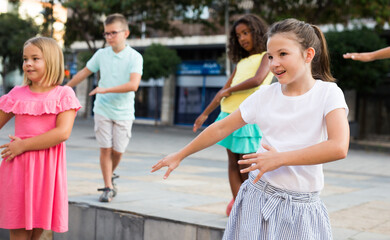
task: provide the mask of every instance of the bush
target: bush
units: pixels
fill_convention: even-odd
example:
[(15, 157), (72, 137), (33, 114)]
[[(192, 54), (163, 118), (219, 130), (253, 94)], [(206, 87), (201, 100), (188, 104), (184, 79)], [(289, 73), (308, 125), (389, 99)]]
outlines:
[(343, 89), (354, 89), (360, 93), (369, 93), (374, 91), (384, 80), (390, 69), (389, 60), (384, 60), (369, 62), (354, 61), (349, 59), (344, 59), (342, 55), (349, 52), (367, 52), (377, 50), (387, 46), (385, 41), (374, 31), (366, 28), (345, 31), (343, 32), (327, 32), (325, 36), (327, 40), (331, 61), (331, 69), (334, 76), (338, 81), (338, 85)]
[(153, 44), (146, 49), (143, 55), (144, 60), (143, 79), (148, 80), (151, 78), (157, 79), (163, 77), (168, 77), (169, 75), (174, 73), (177, 66), (181, 61), (177, 54), (175, 50), (170, 49), (160, 44)]

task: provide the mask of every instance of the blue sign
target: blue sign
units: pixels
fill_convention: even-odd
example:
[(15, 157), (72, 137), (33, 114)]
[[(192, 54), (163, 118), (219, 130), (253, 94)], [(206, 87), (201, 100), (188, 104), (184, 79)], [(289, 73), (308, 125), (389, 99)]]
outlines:
[(70, 73), (71, 75), (75, 75), (77, 72), (77, 64), (76, 63), (72, 63), (70, 66)]
[(215, 61), (184, 61), (178, 66), (177, 75), (220, 75), (221, 73), (221, 66)]

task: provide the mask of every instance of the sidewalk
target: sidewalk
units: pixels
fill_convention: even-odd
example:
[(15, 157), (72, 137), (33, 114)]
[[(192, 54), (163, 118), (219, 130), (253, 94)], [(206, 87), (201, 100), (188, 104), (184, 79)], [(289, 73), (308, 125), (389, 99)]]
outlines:
[[(94, 136), (92, 119), (77, 119), (71, 137), (67, 142), (68, 184), (69, 200), (71, 204), (70, 213), (70, 227), (75, 224), (75, 216), (74, 207), (94, 208), (108, 212), (117, 212), (130, 215), (134, 220), (143, 217), (151, 217), (153, 221), (144, 221), (144, 231), (139, 239), (220, 239), (227, 220), (225, 213), (226, 204), (232, 199), (227, 178), (227, 166), (225, 150), (219, 146), (213, 146), (189, 157), (171, 175), (166, 181), (162, 179), (165, 170), (150, 174), (151, 166), (165, 155), (176, 150), (190, 142), (196, 134), (192, 133), (191, 129), (183, 127), (160, 127), (135, 124), (132, 131), (133, 136), (117, 172), (121, 177), (117, 180), (119, 191), (118, 195), (110, 204), (98, 202), (99, 193), (95, 190), (103, 186), (98, 160), (99, 152)], [(321, 195), (330, 213), (335, 240), (390, 240), (390, 155), (386, 153), (371, 152), (351, 149), (346, 160), (325, 164), (324, 168), (326, 185)], [(13, 131), (9, 122), (0, 132), (0, 144), (7, 141), (6, 136)], [(113, 231), (107, 226), (95, 231)], [(55, 239), (67, 239), (62, 235), (54, 234)], [(90, 214), (87, 210), (86, 214), (82, 214), (81, 218)], [(156, 222), (164, 222), (163, 224), (158, 226)], [(108, 215), (96, 215), (102, 218)], [(88, 232), (88, 225), (83, 232)]]

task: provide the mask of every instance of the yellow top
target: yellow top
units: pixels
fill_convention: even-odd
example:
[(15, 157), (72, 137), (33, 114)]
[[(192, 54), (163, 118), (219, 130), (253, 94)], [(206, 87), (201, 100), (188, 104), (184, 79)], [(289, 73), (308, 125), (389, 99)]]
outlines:
[[(235, 75), (230, 86), (234, 86), (250, 78), (254, 77), (261, 63), (263, 56), (265, 52), (259, 54), (255, 54), (248, 57), (240, 60), (237, 65)], [(234, 92), (228, 97), (222, 99), (221, 104), (221, 111), (228, 113), (234, 112), (244, 100), (259, 88), (261, 86), (257, 86), (257, 87), (241, 91)], [(273, 74), (270, 72), (265, 79), (261, 85), (269, 85), (272, 80)]]

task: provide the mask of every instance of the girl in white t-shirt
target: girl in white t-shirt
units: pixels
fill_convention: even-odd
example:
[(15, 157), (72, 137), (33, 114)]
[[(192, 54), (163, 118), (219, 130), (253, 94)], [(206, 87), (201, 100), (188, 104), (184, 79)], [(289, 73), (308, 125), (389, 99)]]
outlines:
[(328, 213), (319, 196), (324, 184), (322, 167), (323, 163), (345, 158), (348, 152), (349, 140), (348, 109), (342, 92), (336, 84), (330, 72), (328, 51), (324, 36), (318, 27), (295, 19), (286, 19), (272, 25), (268, 33), (267, 51), (270, 64), (270, 70), (279, 81), (271, 85), (262, 87), (243, 102), (238, 109), (226, 118), (209, 126), (189, 144), (178, 152), (168, 155), (151, 168), (153, 172), (165, 166), (169, 167), (164, 177), (166, 179), (185, 157), (212, 145), (232, 132), (246, 124), (257, 123), (263, 132), (262, 144), (257, 153), (245, 155), (239, 164), (252, 164), (244, 172), (250, 172), (248, 180), (242, 184), (225, 230), (224, 239), (267, 239), (330, 240), (332, 236)]

